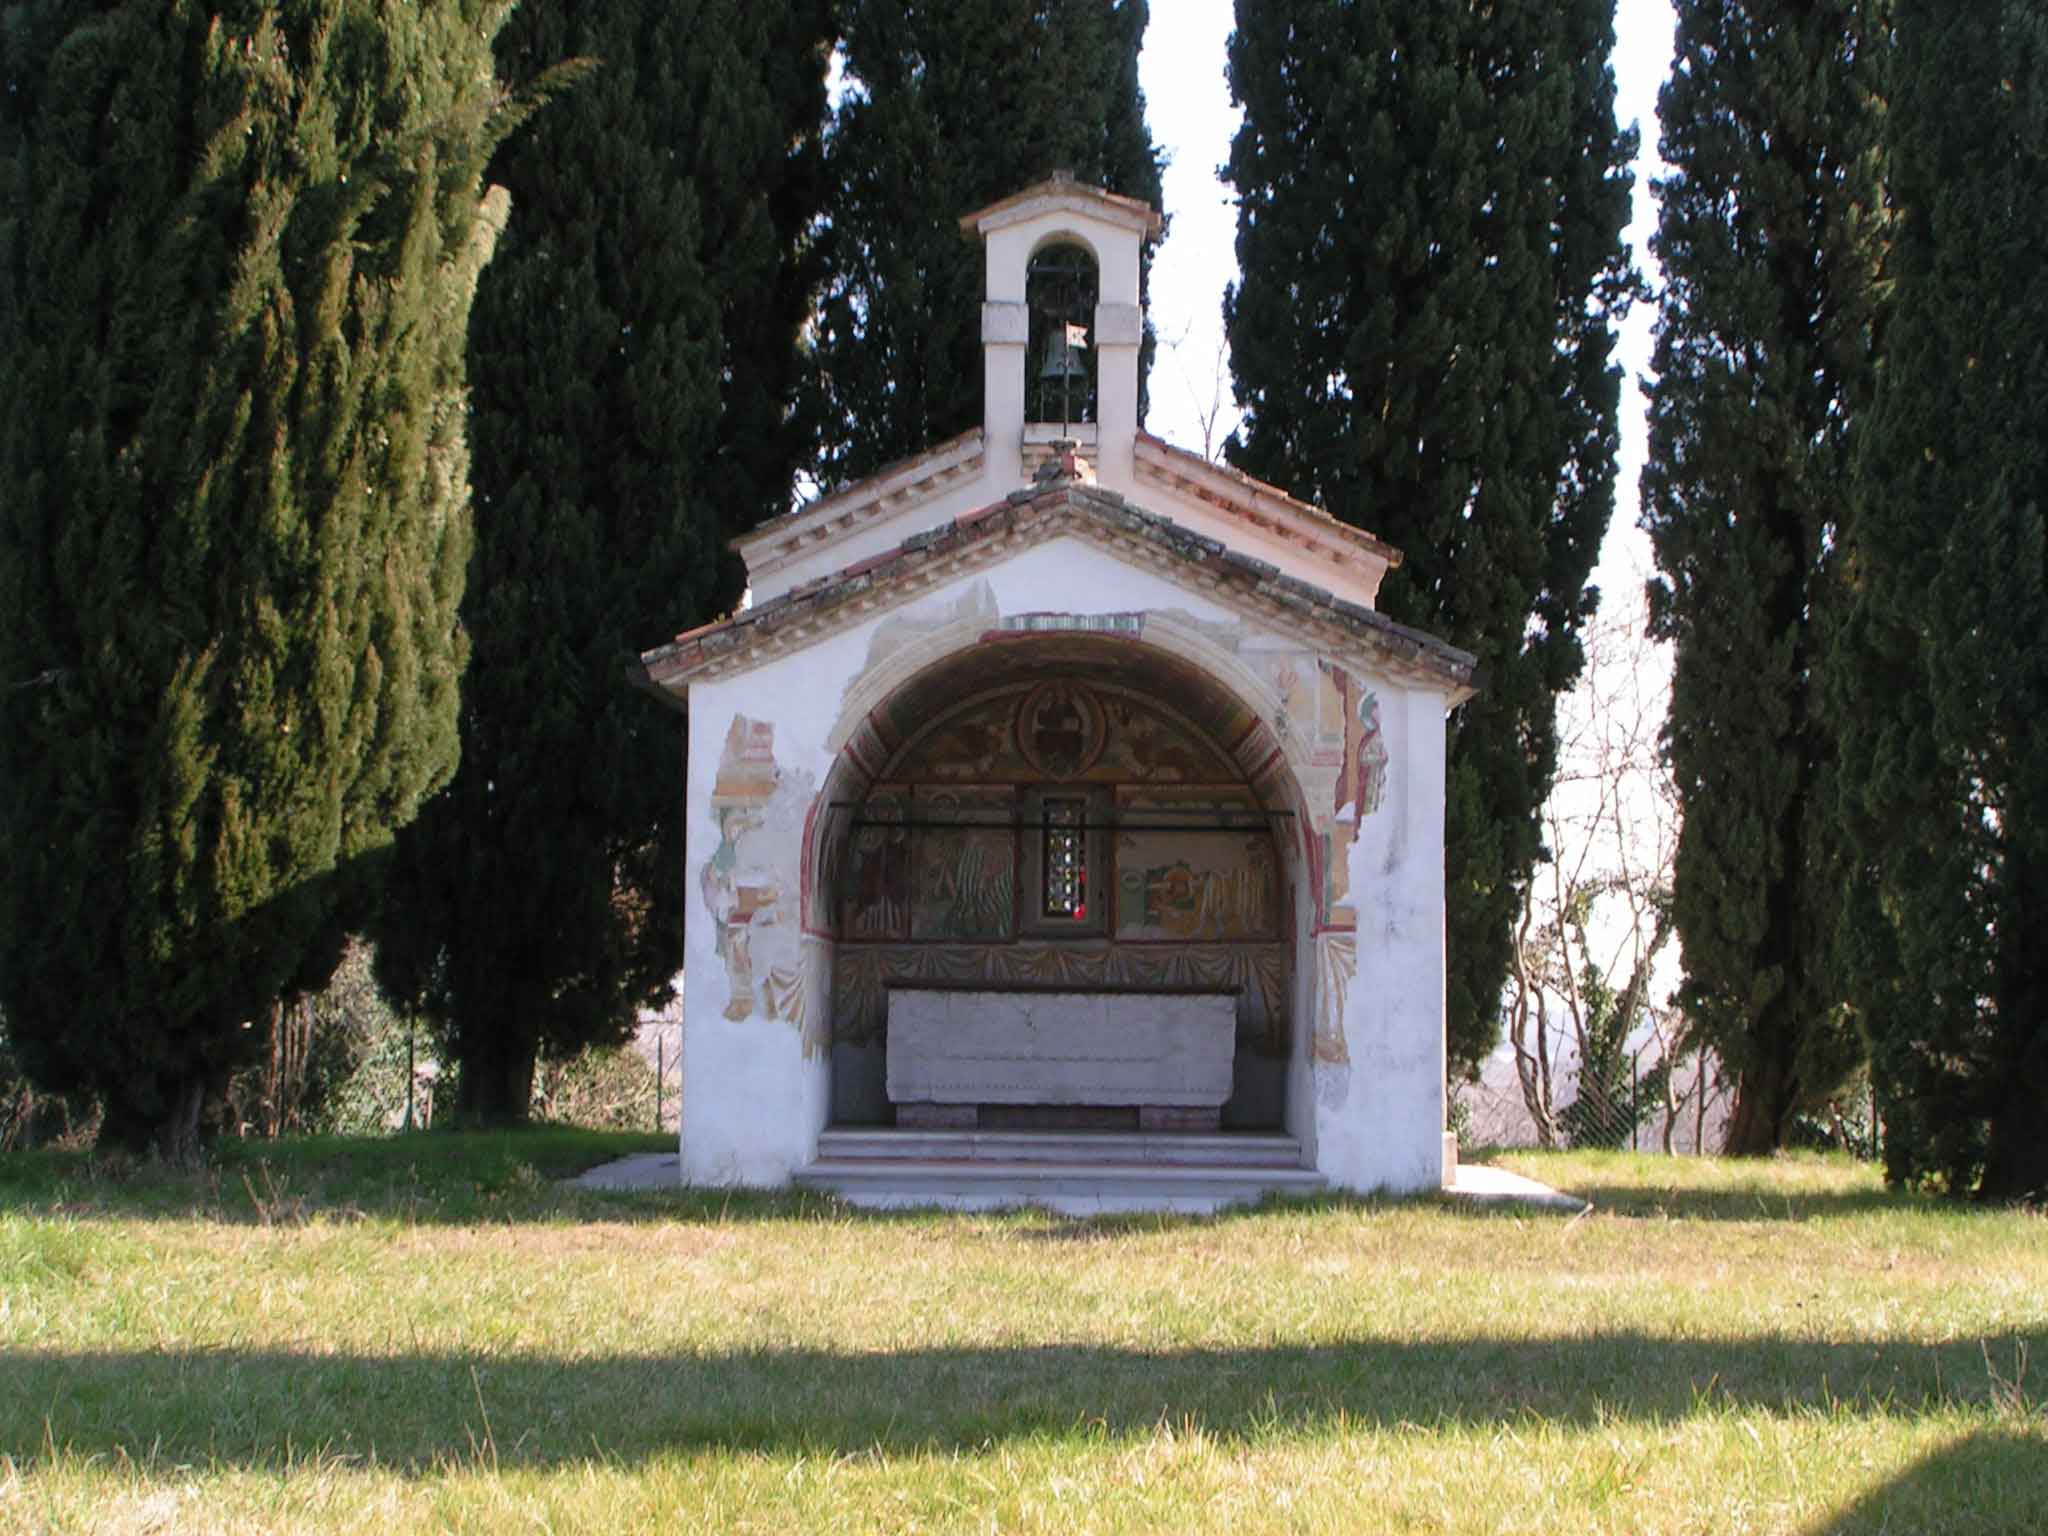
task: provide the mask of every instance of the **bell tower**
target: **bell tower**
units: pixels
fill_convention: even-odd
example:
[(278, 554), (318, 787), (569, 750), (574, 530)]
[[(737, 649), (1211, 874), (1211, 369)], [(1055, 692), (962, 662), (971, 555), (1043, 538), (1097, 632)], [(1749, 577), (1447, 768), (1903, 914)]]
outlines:
[[(1163, 220), (1151, 205), (1076, 181), (1067, 171), (962, 218), (962, 232), (983, 241), (986, 283), (982, 319), (985, 384), (984, 449), (987, 476), (998, 487), (1024, 484), (1028, 459), (1064, 434), (1077, 439), (1100, 484), (1127, 494), (1132, 488), (1134, 440), (1137, 431), (1138, 355), (1144, 329), (1138, 283), (1143, 243), (1158, 236)], [(1093, 294), (1092, 315), (1083, 296)]]

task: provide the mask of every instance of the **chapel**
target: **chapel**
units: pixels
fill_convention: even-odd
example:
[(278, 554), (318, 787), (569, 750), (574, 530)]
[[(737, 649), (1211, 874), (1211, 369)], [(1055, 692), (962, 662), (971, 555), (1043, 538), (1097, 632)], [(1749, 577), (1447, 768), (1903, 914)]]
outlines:
[(1374, 604), (1400, 552), (1277, 489), (1153, 437), (1138, 427), (1141, 251), (1161, 225), (1151, 206), (1057, 175), (962, 219), (985, 258), (983, 425), (742, 537), (750, 605), (645, 654), (636, 681), (687, 714), (688, 918), (681, 1057), (681, 1176), (692, 1185), (817, 1186), (872, 1205), (1045, 1203), (1065, 1210), (1206, 1209), (1279, 1191), (1418, 1191), (1447, 1183), (1456, 1154), (1445, 1127), (1444, 809), (1446, 714), (1474, 690), (1473, 657), (1380, 615)]

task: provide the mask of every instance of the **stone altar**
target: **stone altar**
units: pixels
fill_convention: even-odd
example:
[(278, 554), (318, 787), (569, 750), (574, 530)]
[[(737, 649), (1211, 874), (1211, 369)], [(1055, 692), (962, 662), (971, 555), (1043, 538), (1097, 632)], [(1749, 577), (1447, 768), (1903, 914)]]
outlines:
[(888, 1003), (887, 1086), (901, 1125), (975, 1126), (982, 1105), (1135, 1107), (1142, 1129), (1214, 1130), (1232, 1087), (1237, 1001), (1234, 993), (1031, 992), (891, 988)]

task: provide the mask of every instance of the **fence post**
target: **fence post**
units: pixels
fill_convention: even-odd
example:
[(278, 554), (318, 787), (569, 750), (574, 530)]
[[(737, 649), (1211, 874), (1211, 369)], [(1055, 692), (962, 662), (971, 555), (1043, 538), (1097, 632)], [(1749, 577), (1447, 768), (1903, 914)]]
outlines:
[(1704, 1138), (1704, 1128), (1706, 1113), (1706, 1084), (1707, 1052), (1703, 1045), (1699, 1050), (1697, 1059), (1695, 1111), (1695, 1139), (1694, 1156), (1705, 1155)]
[(657, 1036), (657, 1064), (655, 1106), (655, 1132), (659, 1133), (663, 1125), (662, 1107), (665, 1078), (665, 1039), (658, 1031)]
[(415, 1056), (416, 1022), (408, 1019), (408, 1045), (406, 1109), (404, 1130), (409, 1133), (418, 1127), (415, 1116), (415, 1095), (416, 1073)]
[(1639, 1151), (1640, 1109), (1640, 1051), (1631, 1056), (1630, 1141), (1630, 1151)]

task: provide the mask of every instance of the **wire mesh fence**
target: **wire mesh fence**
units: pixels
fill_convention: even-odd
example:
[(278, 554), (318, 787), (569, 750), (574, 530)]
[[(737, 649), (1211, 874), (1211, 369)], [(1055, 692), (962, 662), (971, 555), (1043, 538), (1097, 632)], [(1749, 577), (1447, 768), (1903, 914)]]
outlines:
[(1666, 1061), (1651, 1044), (1606, 1076), (1584, 1071), (1572, 1058), (1550, 1064), (1547, 1094), (1538, 1086), (1526, 1090), (1512, 1057), (1504, 1053), (1488, 1059), (1479, 1081), (1453, 1085), (1454, 1115), (1463, 1142), (1470, 1147), (1606, 1147), (1691, 1155), (1717, 1153), (1723, 1144), (1734, 1093), (1710, 1053), (1696, 1052)]
[(654, 1094), (652, 1128), (658, 1131), (677, 1131), (680, 1125), (682, 1004), (679, 996), (661, 1011), (643, 1014), (631, 1047), (653, 1074)]

